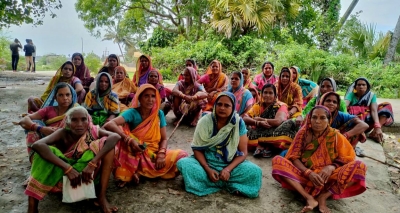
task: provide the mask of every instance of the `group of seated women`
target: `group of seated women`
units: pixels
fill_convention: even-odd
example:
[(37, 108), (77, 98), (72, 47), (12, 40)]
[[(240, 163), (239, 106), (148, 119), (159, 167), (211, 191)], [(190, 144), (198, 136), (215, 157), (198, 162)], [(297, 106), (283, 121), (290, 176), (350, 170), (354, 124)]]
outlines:
[[(324, 78), (318, 86), (311, 81), (300, 78), (300, 69), (294, 66), (282, 68), (278, 76), (274, 75), (274, 65), (270, 62), (264, 63), (260, 72), (252, 82), (250, 69), (232, 72), (229, 79), (222, 71), (222, 64), (216, 60), (212, 61), (203, 76), (199, 76), (195, 62), (188, 59), (179, 80), (171, 91), (164, 87), (161, 73), (152, 66), (150, 57), (144, 55), (139, 58), (133, 80), (130, 80), (124, 67), (120, 66), (118, 58), (114, 53), (107, 58), (107, 62), (94, 79), (83, 74), (85, 85), (75, 76), (77, 68), (86, 72), (82, 54), (73, 54), (73, 62), (64, 63), (51, 81), (42, 98), (29, 98), (29, 114), (18, 123), (27, 133), (27, 147), (32, 169), (25, 193), (29, 196), (29, 212), (37, 212), (38, 202), (49, 192), (60, 191), (62, 187), (62, 178), (65, 174), (74, 188), (92, 181), (97, 185), (97, 203), (104, 212), (115, 212), (118, 208), (109, 204), (105, 196), (110, 174), (116, 178), (118, 187), (124, 187), (129, 181), (139, 185), (141, 177), (170, 179), (182, 174), (186, 191), (199, 196), (207, 195), (224, 189), (231, 193), (252, 198), (258, 197), (262, 182), (262, 169), (246, 159), (249, 149), (254, 149), (253, 157), (271, 158), (275, 151), (287, 151), (272, 159), (272, 176), (286, 188), (299, 192), (306, 200), (306, 205), (301, 212), (310, 211), (319, 205), (320, 212), (330, 212), (325, 203), (328, 198), (338, 199), (357, 195), (365, 191), (366, 165), (354, 158), (363, 151), (355, 147), (359, 141), (364, 142), (369, 131), (369, 137), (379, 142), (383, 140), (381, 126), (393, 124), (393, 114), (389, 103), (378, 104), (367, 78), (359, 78), (349, 88), (344, 102), (336, 92), (336, 81), (331, 78)], [(194, 154), (190, 157), (186, 151), (168, 149), (165, 115), (171, 108), (177, 119), (185, 119), (189, 125), (196, 126), (191, 146)]]

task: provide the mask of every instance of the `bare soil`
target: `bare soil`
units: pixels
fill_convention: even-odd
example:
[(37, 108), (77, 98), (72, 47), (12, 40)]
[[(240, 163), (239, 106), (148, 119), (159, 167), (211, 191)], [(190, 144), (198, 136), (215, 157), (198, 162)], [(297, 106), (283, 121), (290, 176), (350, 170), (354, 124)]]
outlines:
[[(119, 212), (299, 212), (304, 204), (297, 194), (283, 189), (271, 176), (271, 159), (255, 159), (250, 155), (248, 159), (261, 167), (263, 172), (263, 185), (258, 198), (250, 199), (232, 195), (224, 191), (203, 197), (198, 197), (184, 191), (183, 182), (181, 175), (172, 180), (163, 180), (159, 179), (151, 180), (142, 180), (139, 185), (128, 185), (122, 189), (117, 188), (111, 176), (108, 191), (108, 198), (111, 203), (119, 207)], [(27, 112), (27, 100), (29, 96), (40, 96), (44, 90), (50, 77), (45, 76), (20, 73), (0, 72), (0, 191), (0, 212), (27, 212), (27, 197), (24, 193), (23, 183), (29, 175), (30, 167), (25, 146), (25, 134), (21, 127), (15, 126), (10, 122), (21, 120), (20, 114)], [(389, 177), (388, 167), (369, 159), (362, 159), (368, 165), (367, 182), (368, 190), (361, 195), (351, 198), (339, 200), (328, 200), (328, 206), (334, 212), (400, 212), (399, 197), (395, 195), (398, 191), (400, 172), (389, 167), (391, 177)], [(40, 212), (54, 212), (58, 213), (75, 212), (100, 212), (99, 208), (93, 205), (92, 201), (84, 201), (72, 204), (61, 203), (61, 195), (49, 194), (39, 205)], [(184, 125), (179, 127), (169, 142), (169, 148), (181, 148), (191, 153), (190, 144), (195, 129)], [(168, 133), (172, 131), (174, 117), (171, 113), (167, 115)], [(389, 147), (395, 144), (396, 150), (387, 152), (389, 156), (393, 155), (397, 157), (400, 143), (388, 143)]]

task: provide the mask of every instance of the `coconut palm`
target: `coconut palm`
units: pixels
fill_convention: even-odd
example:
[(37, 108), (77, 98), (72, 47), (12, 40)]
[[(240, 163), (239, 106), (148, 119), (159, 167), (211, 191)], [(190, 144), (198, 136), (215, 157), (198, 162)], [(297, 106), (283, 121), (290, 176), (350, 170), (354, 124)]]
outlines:
[(121, 44), (127, 47), (134, 47), (134, 45), (131, 38), (121, 31), (118, 23), (117, 22), (116, 26), (110, 26), (106, 29), (106, 33), (104, 35), (102, 40), (110, 40), (117, 44), (120, 50), (121, 54), (125, 62), (125, 57), (123, 52), (122, 49)]

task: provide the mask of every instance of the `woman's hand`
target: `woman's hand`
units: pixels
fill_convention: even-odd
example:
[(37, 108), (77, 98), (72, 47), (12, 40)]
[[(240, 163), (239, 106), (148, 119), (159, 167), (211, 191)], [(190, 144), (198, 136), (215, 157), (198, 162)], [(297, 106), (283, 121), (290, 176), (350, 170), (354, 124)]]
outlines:
[(326, 184), (329, 178), (332, 174), (335, 169), (335, 166), (331, 165), (328, 165), (323, 168), (319, 174), (319, 175), (322, 179), (324, 184)]
[(312, 172), (309, 174), (309, 178), (311, 182), (312, 182), (314, 186), (323, 186), (324, 184), (324, 182), (320, 175), (314, 172)]
[(92, 183), (91, 182), (94, 178), (93, 179), (93, 175), (95, 168), (92, 166), (91, 166), (88, 164), (84, 169), (82, 172), (82, 182), (86, 184)]
[(219, 176), (218, 172), (210, 168), (209, 167), (206, 171), (207, 174), (210, 180), (215, 183), (216, 182), (219, 180)]
[(136, 152), (141, 153), (144, 151), (139, 147), (139, 143), (135, 140), (132, 138), (130, 138), (127, 143), (128, 143), (128, 146), (131, 150), (131, 152), (136, 153)]
[(295, 123), (296, 121), (296, 126), (298, 127), (302, 125), (300, 124), (302, 124), (304, 119), (303, 119), (302, 115), (301, 115), (297, 117)]
[(192, 96), (185, 95), (184, 98), (184, 99), (186, 102), (187, 103), (191, 103), (193, 101)]
[(80, 172), (77, 172), (73, 167), (72, 170), (67, 173), (66, 175), (70, 181), (71, 185), (72, 188), (76, 188), (81, 185), (81, 177), (79, 173)]
[(165, 167), (165, 153), (158, 153), (156, 159), (156, 168), (157, 170), (161, 169)]
[(381, 143), (383, 140), (383, 134), (382, 129), (378, 127), (379, 128), (375, 128), (371, 134), (374, 136), (375, 136), (375, 137), (378, 141), (379, 142)]
[(225, 168), (220, 172), (219, 179), (223, 181), (228, 181), (230, 177), (230, 173), (229, 169)]
[(266, 121), (258, 121), (258, 125), (265, 128), (271, 128), (271, 125)]
[(50, 135), (51, 134), (57, 130), (59, 128), (53, 127), (44, 127), (44, 126), (40, 129), (40, 133), (41, 133), (46, 136)]

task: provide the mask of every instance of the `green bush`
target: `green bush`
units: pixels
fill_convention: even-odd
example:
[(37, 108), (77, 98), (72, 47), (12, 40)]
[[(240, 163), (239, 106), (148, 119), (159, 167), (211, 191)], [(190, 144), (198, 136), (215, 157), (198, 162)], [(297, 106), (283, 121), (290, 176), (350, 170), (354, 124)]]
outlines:
[(89, 69), (91, 72), (92, 76), (98, 75), (97, 74), (102, 64), (101, 63), (100, 57), (95, 54), (96, 53), (90, 52), (92, 53), (85, 54), (84, 57), (85, 64)]

